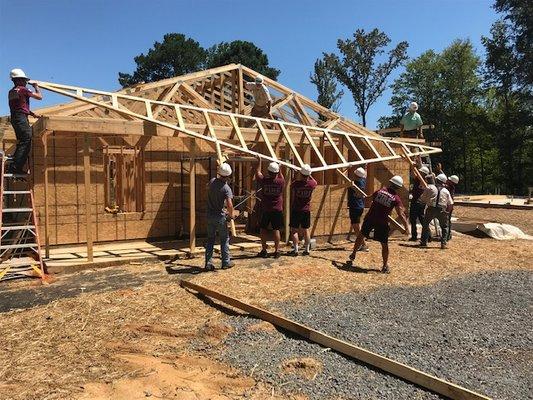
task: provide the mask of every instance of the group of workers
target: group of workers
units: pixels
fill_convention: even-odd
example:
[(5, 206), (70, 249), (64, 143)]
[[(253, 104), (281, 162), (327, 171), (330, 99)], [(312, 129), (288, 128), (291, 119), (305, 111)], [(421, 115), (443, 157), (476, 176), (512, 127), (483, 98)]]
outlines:
[[(437, 174), (435, 183), (427, 167), (423, 166), (418, 171), (425, 176), (427, 187), (423, 189), (420, 180), (416, 178), (411, 195), (409, 219), (412, 227), (410, 231), (403, 204), (398, 192), (405, 185), (401, 176), (392, 176), (388, 185), (373, 193), (371, 205), (361, 224), (365, 206), (366, 171), (362, 166), (349, 172), (353, 175), (353, 186), (348, 189), (348, 204), (351, 226), (356, 236), (354, 247), (347, 264), (352, 265), (358, 251), (369, 251), (365, 241), (373, 231), (373, 239), (381, 243), (383, 263), (381, 272), (389, 272), (388, 258), (389, 254), (388, 242), (390, 231), (388, 218), (395, 208), (406, 233), (412, 232), (410, 240), (417, 240), (417, 221), (421, 221), (422, 227), (421, 247), (427, 246), (430, 234), (430, 222), (437, 219), (441, 228), (441, 248), (445, 249), (450, 236), (449, 228), (453, 203), (453, 196), (458, 179), (454, 174), (448, 179), (444, 173)], [(271, 257), (280, 258), (280, 231), (283, 226), (283, 193), (286, 182), (278, 163), (272, 162), (268, 165), (266, 173), (262, 172), (261, 159), (258, 159), (255, 176), (258, 187), (257, 192), (261, 191), (261, 205), (262, 211), (259, 224), (262, 248), (257, 257), (266, 258), (270, 256), (267, 250), (267, 240), (271, 230), (274, 242), (274, 250)], [(229, 256), (229, 237), (225, 217), (234, 218), (231, 189), (228, 184), (228, 179), (232, 173), (230, 165), (224, 162), (218, 169), (218, 176), (210, 181), (208, 191), (208, 235), (206, 249), (205, 267), (209, 270), (215, 269), (212, 258), (216, 232), (219, 232), (221, 242), (222, 268), (228, 268), (234, 265)], [(291, 195), (290, 214), (290, 235), (293, 247), (287, 255), (298, 257), (300, 241), (304, 239), (304, 249), (301, 255), (310, 255), (311, 240), (309, 230), (311, 222), (310, 208), (312, 195), (317, 183), (311, 174), (311, 168), (307, 164), (302, 166), (296, 177), (290, 184)]]
[[(372, 194), (372, 202), (361, 226), (361, 221), (365, 206), (366, 171), (362, 166), (351, 171), (353, 183), (348, 192), (348, 204), (351, 227), (356, 236), (354, 247), (347, 264), (352, 265), (358, 251), (369, 251), (365, 241), (373, 231), (373, 238), (381, 243), (383, 263), (381, 271), (388, 272), (388, 240), (390, 231), (388, 217), (395, 208), (408, 234), (409, 228), (403, 205), (398, 192), (404, 185), (401, 176), (392, 176), (388, 185)], [(420, 166), (410, 196), (409, 220), (411, 225), (411, 241), (417, 241), (417, 221), (422, 224), (420, 246), (425, 247), (430, 239), (430, 222), (438, 220), (441, 230), (441, 248), (445, 249), (451, 237), (450, 227), (454, 192), (459, 179), (455, 174), (448, 178), (443, 172), (433, 176), (426, 166)], [(229, 164), (223, 163), (218, 167), (217, 176), (210, 180), (208, 187), (207, 210), (207, 239), (205, 257), (205, 269), (214, 270), (213, 251), (217, 232), (221, 242), (222, 269), (231, 268), (234, 264), (230, 259), (227, 220), (235, 217), (232, 191), (228, 183), (232, 170)], [(283, 211), (283, 194), (286, 183), (278, 163), (270, 162), (264, 175), (258, 157), (255, 178), (261, 192), (261, 205), (260, 234), (262, 247), (258, 257), (269, 257), (267, 250), (267, 240), (271, 230), (274, 240), (273, 258), (280, 258), (280, 231), (284, 224)], [(7, 172), (25, 176), (24, 166), (31, 148), (32, 132), (28, 119), (29, 115), (37, 116), (29, 108), (29, 98), (41, 100), (42, 95), (37, 83), (31, 83), (35, 91), (28, 90), (27, 85), (30, 80), (22, 69), (14, 69), (9, 73), (14, 85), (8, 95), (12, 123), (17, 139), (17, 146)], [(290, 235), (293, 247), (288, 255), (298, 257), (300, 240), (305, 240), (302, 255), (309, 255), (311, 248), (310, 228), (311, 218), (310, 212), (312, 195), (317, 183), (311, 174), (311, 167), (305, 163), (290, 184), (291, 195), (290, 214)], [(267, 118), (271, 116), (272, 99), (262, 77), (258, 76), (255, 81), (246, 83), (246, 88), (252, 92), (254, 97), (252, 116)], [(401, 121), (401, 135), (422, 137), (422, 120), (417, 111), (418, 105), (413, 101)]]

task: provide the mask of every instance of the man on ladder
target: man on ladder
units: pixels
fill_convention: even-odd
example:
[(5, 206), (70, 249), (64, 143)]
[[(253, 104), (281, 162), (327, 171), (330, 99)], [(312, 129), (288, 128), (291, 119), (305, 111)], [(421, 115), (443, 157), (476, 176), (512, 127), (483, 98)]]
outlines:
[(28, 83), (29, 79), (22, 69), (15, 68), (10, 73), (10, 77), (15, 86), (9, 91), (8, 98), (11, 117), (11, 124), (15, 132), (17, 140), (17, 144), (13, 159), (7, 173), (26, 175), (28, 172), (23, 169), (31, 149), (32, 137), (32, 129), (28, 120), (28, 114), (37, 117), (30, 109), (29, 102), (30, 97), (42, 101), (42, 94), (36, 82), (32, 84), (36, 92), (33, 92), (26, 87)]

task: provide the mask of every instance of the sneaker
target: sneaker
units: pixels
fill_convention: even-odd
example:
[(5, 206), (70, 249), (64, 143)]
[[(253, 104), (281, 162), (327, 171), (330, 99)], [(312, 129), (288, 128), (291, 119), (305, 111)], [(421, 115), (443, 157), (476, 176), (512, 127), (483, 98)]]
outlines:
[(365, 252), (369, 252), (369, 250), (368, 246), (364, 245), (361, 245), (358, 250), (359, 251)]
[(407, 240), (413, 242), (415, 242), (419, 240), (415, 237), (412, 237)]
[(420, 242), (419, 247), (427, 247), (427, 243), (421, 243)]
[(302, 253), (303, 256), (309, 256), (310, 254), (310, 252), (306, 250), (305, 249)]
[(264, 258), (268, 258), (268, 254), (266, 250), (264, 250), (264, 249), (260, 251), (257, 255), (257, 257)]
[(277, 251), (273, 253), (273, 258), (277, 259), (280, 258), (281, 255), (279, 251)]
[(205, 265), (205, 270), (208, 271), (213, 271), (215, 270), (215, 266), (211, 263), (209, 263)]
[(227, 263), (222, 265), (222, 269), (227, 269), (231, 268), (235, 266), (235, 263), (231, 261), (230, 261)]
[(292, 250), (286, 254), (289, 256), (295, 257), (298, 256), (298, 252), (293, 249), (294, 250)]
[(388, 265), (384, 265), (383, 267), (382, 265), (381, 272), (382, 273), (386, 273), (386, 274), (390, 273), (390, 270)]
[(441, 245), (441, 249), (447, 249), (448, 248), (447, 244), (442, 243)]

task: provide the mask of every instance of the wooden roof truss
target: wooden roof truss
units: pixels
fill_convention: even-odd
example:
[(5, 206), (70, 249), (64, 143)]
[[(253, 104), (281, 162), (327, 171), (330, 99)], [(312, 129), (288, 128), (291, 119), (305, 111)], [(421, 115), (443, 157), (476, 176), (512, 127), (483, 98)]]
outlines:
[[(110, 92), (39, 81), (41, 88), (78, 100), (73, 108), (59, 108), (57, 112), (48, 109), (45, 115), (70, 115), (144, 120), (166, 129), (158, 130), (158, 136), (185, 136), (209, 142), (215, 147), (219, 160), (226, 158), (228, 153), (246, 154), (277, 162), (298, 171), (304, 163), (304, 149), (309, 148), (314, 155), (311, 170), (315, 172), (338, 169), (402, 158), (404, 150), (408, 156), (437, 153), (440, 149), (418, 144), (407, 143), (383, 138), (325, 109), (310, 106), (308, 100), (292, 92), (282, 92), (277, 81), (273, 89), (284, 94), (274, 102), (273, 120), (247, 116), (252, 104), (251, 94), (243, 91), (242, 66), (238, 69), (226, 70), (191, 81), (187, 79), (175, 79), (164, 85), (153, 86), (145, 85), (140, 91), (128, 90)], [(289, 148), (294, 156), (293, 160), (281, 159), (279, 147)], [(327, 162), (322, 150), (325, 144), (333, 150), (335, 157)], [(350, 161), (341, 149), (345, 145), (357, 156)], [(326, 121), (320, 120), (326, 116), (330, 117)]]

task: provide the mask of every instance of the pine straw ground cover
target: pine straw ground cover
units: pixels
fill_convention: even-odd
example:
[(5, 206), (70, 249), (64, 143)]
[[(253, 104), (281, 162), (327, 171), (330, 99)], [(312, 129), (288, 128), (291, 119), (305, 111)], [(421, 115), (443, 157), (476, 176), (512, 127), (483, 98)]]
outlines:
[[(385, 275), (375, 272), (380, 266), (379, 244), (370, 241), (371, 252), (359, 254), (355, 264), (360, 267), (349, 271), (337, 268), (333, 264), (347, 260), (350, 244), (325, 246), (308, 257), (269, 259), (242, 258), (251, 254), (236, 254), (236, 267), (230, 270), (192, 275), (178, 273), (203, 264), (201, 259), (178, 261), (172, 267), (177, 274), (168, 274), (163, 263), (125, 266), (120, 270), (137, 278), (141, 269), (147, 276), (130, 288), (103, 287), (98, 292), (86, 292), (70, 298), (59, 298), (47, 304), (24, 310), (0, 313), (0, 399), (63, 399), (76, 398), (84, 392), (83, 386), (90, 382), (114, 382), (120, 379), (137, 377), (148, 374), (140, 368), (133, 369), (116, 356), (126, 354), (140, 354), (169, 359), (191, 351), (188, 346), (191, 340), (204, 334), (206, 322), (220, 321), (223, 317), (220, 311), (179, 287), (177, 278), (185, 278), (253, 304), (272, 309), (271, 303), (302, 299), (313, 293), (361, 292), (390, 285), (429, 285), (449, 277), (494, 270), (533, 270), (531, 259), (533, 245), (527, 241), (498, 242), (494, 240), (458, 235), (451, 241), (449, 250), (441, 251), (435, 243), (428, 249), (413, 248), (411, 242), (395, 239), (391, 244), (391, 274)], [(38, 288), (41, 292), (64, 283), (64, 278), (59, 277), (58, 282)], [(95, 272), (84, 272), (76, 275), (81, 284)], [(236, 394), (221, 399), (242, 398)], [(9, 296), (11, 292), (1, 291), (0, 296)], [(12, 290), (21, 290), (19, 282)], [(242, 370), (243, 377), (249, 373)]]

